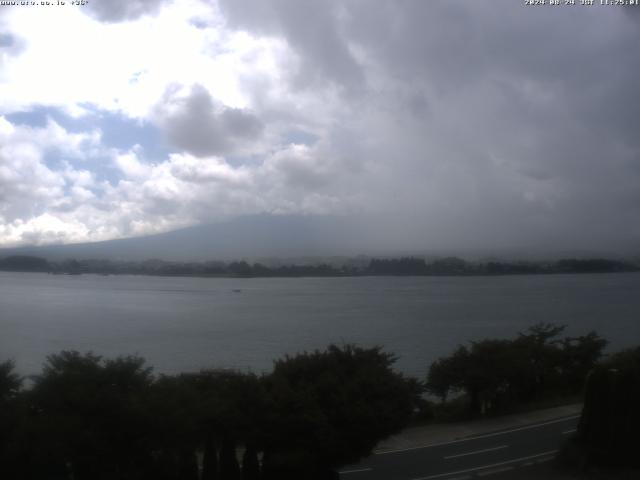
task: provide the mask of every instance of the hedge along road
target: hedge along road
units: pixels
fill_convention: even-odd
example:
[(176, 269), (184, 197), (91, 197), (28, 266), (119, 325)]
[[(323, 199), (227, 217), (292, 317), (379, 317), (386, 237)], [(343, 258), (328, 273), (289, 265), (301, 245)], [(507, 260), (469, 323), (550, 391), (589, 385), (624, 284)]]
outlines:
[(480, 435), (464, 439), (413, 447), (378, 452), (359, 464), (343, 468), (340, 472), (340, 478), (346, 480), (424, 480), (439, 479), (460, 480), (493, 474), (551, 460), (567, 436), (574, 432), (580, 415), (571, 415), (547, 420), (543, 422)]

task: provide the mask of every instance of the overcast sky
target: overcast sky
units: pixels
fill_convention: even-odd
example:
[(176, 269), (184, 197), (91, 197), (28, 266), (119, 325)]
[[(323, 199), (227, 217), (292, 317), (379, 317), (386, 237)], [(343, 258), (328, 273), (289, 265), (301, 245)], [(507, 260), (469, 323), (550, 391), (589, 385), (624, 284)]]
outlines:
[(525, 6), (523, 0), (343, 0), (92, 0), (84, 6), (0, 6), (0, 246), (91, 241), (154, 233), (254, 213), (373, 215), (425, 248), (527, 246), (628, 251), (640, 243), (640, 7), (594, 6)]

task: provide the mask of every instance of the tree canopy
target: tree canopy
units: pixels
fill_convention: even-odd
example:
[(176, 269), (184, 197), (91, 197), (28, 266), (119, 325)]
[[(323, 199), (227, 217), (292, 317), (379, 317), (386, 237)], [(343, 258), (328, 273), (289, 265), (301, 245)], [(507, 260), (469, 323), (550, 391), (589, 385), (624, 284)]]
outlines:
[[(396, 357), (378, 347), (364, 348), (353, 345), (330, 345), (326, 350), (301, 353), (276, 360), (272, 372), (259, 376), (249, 372), (214, 370), (155, 376), (143, 358), (129, 355), (108, 360), (92, 353), (65, 351), (47, 357), (40, 374), (34, 377), (30, 387), (25, 389), (11, 362), (0, 363), (0, 476), (4, 478), (70, 480), (320, 480), (334, 478), (336, 469), (368, 456), (379, 441), (403, 429), (425, 404), (422, 384), (393, 370)], [(565, 327), (539, 323), (512, 339), (487, 339), (463, 345), (431, 365), (426, 383), (427, 391), (445, 400), (449, 394), (463, 395), (472, 415), (495, 411), (560, 393), (579, 392), (585, 377), (591, 371), (581, 437), (587, 445), (596, 445), (600, 434), (613, 425), (621, 438), (632, 438), (628, 425), (638, 425), (637, 407), (640, 364), (638, 349), (618, 353), (597, 367), (606, 342), (594, 332), (579, 337), (560, 337)], [(629, 459), (636, 453), (622, 449)]]
[(589, 374), (586, 389), (584, 407), (578, 427), (576, 441), (584, 451), (589, 462), (604, 465), (640, 467), (640, 444), (637, 440), (637, 433), (640, 428), (640, 367), (640, 347), (620, 351), (611, 356)]
[(275, 362), (273, 372), (264, 376), (228, 370), (205, 370), (194, 373), (155, 376), (142, 358), (134, 356), (105, 359), (92, 353), (65, 351), (49, 356), (30, 389), (24, 390), (11, 362), (0, 364), (0, 460), (0, 473), (3, 478), (98, 480), (252, 480), (273, 478), (312, 479), (331, 478), (333, 469), (369, 454), (378, 441), (404, 427), (411, 417), (419, 390), (417, 383), (391, 370), (395, 358), (378, 348), (367, 349), (347, 345), (342, 347), (330, 346), (327, 350), (289, 356)]
[(418, 401), (420, 392), (416, 384), (391, 369), (395, 356), (383, 352), (379, 347), (364, 349), (350, 345), (339, 347), (332, 345), (326, 351), (301, 354), (276, 361), (273, 373), (266, 379), (271, 401), (270, 433), (264, 452), (275, 469), (282, 469), (280, 463), (295, 464), (317, 468), (331, 468), (354, 462), (369, 454), (380, 440), (398, 431), (407, 424)]
[(539, 323), (520, 333), (516, 339), (491, 339), (470, 342), (470, 346), (460, 346), (449, 356), (441, 358), (431, 365), (426, 381), (427, 391), (445, 401), (450, 394), (465, 394), (468, 399), (469, 413), (475, 415), (535, 400), (554, 394), (578, 393), (582, 389), (586, 376), (601, 356), (607, 342), (593, 331), (584, 336), (557, 338), (566, 327), (547, 323)]

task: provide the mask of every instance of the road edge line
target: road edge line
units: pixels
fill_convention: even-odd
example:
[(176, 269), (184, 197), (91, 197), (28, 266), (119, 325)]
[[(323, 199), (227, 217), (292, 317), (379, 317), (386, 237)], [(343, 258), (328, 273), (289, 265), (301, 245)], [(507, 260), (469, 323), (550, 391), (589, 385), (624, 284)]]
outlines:
[(582, 415), (578, 414), (575, 415), (564, 417), (536, 424), (533, 424), (511, 429), (503, 431), (496, 432), (471, 436), (449, 441), (399, 449), (387, 450), (372, 453), (375, 455), (382, 455), (396, 453), (440, 446), (455, 444), (478, 439), (491, 437), (523, 430), (535, 428), (578, 418)]
[(422, 477), (415, 478), (411, 480), (427, 480), (444, 477), (446, 476), (479, 471), (482, 470), (500, 466), (544, 456), (554, 454), (558, 452), (558, 450), (553, 450), (537, 454), (528, 456), (482, 466), (451, 472)]

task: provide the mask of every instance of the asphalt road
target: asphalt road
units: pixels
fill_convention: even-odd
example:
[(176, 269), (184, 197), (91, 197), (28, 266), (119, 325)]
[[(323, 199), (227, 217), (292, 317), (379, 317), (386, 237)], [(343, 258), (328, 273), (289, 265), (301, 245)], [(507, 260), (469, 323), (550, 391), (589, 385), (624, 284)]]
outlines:
[(511, 429), (477, 436), (461, 440), (375, 454), (357, 465), (343, 468), (340, 473), (341, 480), (463, 480), (483, 477), (517, 469), (549, 461), (553, 458), (557, 450), (570, 433), (575, 431), (579, 416), (575, 415)]

